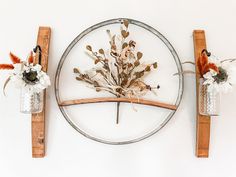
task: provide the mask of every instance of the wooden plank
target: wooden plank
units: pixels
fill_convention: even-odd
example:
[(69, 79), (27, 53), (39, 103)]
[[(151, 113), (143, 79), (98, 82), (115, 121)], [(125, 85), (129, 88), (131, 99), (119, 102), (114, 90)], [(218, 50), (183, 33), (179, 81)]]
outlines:
[[(210, 116), (204, 116), (199, 114), (198, 102), (199, 96), (198, 94), (199, 84), (200, 75), (196, 64), (196, 91), (197, 101), (196, 108), (197, 106), (196, 113), (196, 156), (199, 157), (208, 157), (209, 155), (209, 151), (210, 131), (210, 120), (211, 122)], [(194, 44), (195, 62), (196, 63), (203, 49), (206, 49), (206, 43), (205, 34), (204, 30), (194, 30), (193, 35)]]
[[(44, 157), (45, 155), (45, 117), (46, 93), (46, 89), (44, 92), (44, 107), (42, 113), (32, 114), (32, 157), (37, 158)], [(41, 60), (42, 70), (46, 72), (47, 70), (48, 65), (48, 61), (49, 47), (50, 43), (51, 29), (48, 27), (39, 27), (38, 35), (37, 40), (37, 45), (39, 45), (41, 47), (42, 51), (42, 56)], [(38, 63), (38, 59), (37, 56), (34, 62), (34, 63)]]
[(164, 103), (156, 101), (147, 100), (143, 99), (132, 98), (118, 97), (120, 98), (114, 97), (101, 97), (99, 98), (92, 98), (82, 99), (70, 100), (64, 101), (59, 104), (61, 106), (68, 106), (80, 104), (96, 103), (109, 102), (122, 102), (131, 103), (147, 105), (152, 106), (159, 107), (172, 110), (176, 110), (177, 108), (177, 106), (175, 105)]

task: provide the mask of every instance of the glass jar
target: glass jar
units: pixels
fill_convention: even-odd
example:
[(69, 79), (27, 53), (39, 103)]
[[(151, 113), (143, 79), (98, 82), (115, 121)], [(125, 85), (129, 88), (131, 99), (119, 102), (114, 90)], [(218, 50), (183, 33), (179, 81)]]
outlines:
[(44, 91), (43, 90), (37, 93), (32, 93), (27, 90), (28, 89), (23, 88), (21, 89), (20, 106), (20, 111), (23, 113), (29, 114), (34, 113), (38, 113), (42, 112), (43, 108), (44, 94), (43, 95)]
[(199, 83), (199, 93), (198, 97), (199, 114), (207, 116), (217, 116), (219, 115), (220, 107), (220, 96), (219, 92), (218, 92), (214, 90), (209, 92), (208, 90), (208, 86), (207, 85), (203, 85), (204, 79), (202, 78), (200, 78)]

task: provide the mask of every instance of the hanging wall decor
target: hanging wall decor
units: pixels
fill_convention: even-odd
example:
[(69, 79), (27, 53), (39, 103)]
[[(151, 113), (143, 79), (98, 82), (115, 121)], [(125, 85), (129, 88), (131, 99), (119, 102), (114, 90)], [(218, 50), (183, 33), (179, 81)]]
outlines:
[[(37, 46), (30, 52), (29, 56), (26, 61), (23, 61), (12, 53), (9, 55), (12, 62), (12, 64), (0, 64), (0, 69), (7, 70), (12, 70), (4, 85), (3, 91), (5, 95), (6, 86), (10, 81), (14, 83), (16, 88), (17, 88), (21, 89), (20, 104), (20, 111), (23, 113), (38, 113), (42, 112), (43, 108), (43, 90), (47, 88), (50, 84), (50, 80), (48, 75), (42, 70), (41, 61), (41, 46)], [(38, 54), (39, 59), (39, 63), (37, 64), (33, 63)]]
[(32, 118), (32, 157), (36, 158), (45, 156), (45, 120), (46, 88), (51, 84), (49, 76), (47, 74), (47, 69), (49, 48), (51, 29), (48, 27), (39, 27), (36, 47), (32, 50), (26, 60), (22, 60), (11, 52), (10, 53), (11, 64), (0, 64), (0, 70), (9, 70), (11, 71), (3, 87), (4, 96), (6, 93), (8, 83), (11, 82), (18, 88), (21, 90), (20, 101), (20, 109), (19, 107), (20, 113), (31, 114)]
[[(152, 135), (158, 131), (171, 119), (178, 107), (182, 98), (183, 88), (183, 78), (182, 74), (174, 77), (174, 73), (182, 73), (182, 68), (177, 53), (169, 42), (163, 35), (153, 28), (141, 22), (135, 20), (118, 18), (102, 22), (91, 27), (82, 32), (72, 41), (63, 54), (59, 63), (56, 74), (55, 83), (55, 91), (58, 104), (63, 115), (71, 126), (80, 133), (90, 139), (107, 144), (127, 144), (136, 142), (144, 139)], [(88, 103), (104, 103), (102, 104), (92, 104), (88, 105)], [(144, 105), (152, 106), (150, 108)]]
[[(197, 129), (196, 137), (196, 157), (209, 157), (210, 128), (210, 124), (211, 116), (218, 116), (220, 113), (220, 96), (222, 92), (225, 93), (232, 89), (236, 82), (236, 68), (233, 63), (236, 59), (226, 59), (220, 60), (215, 56), (208, 52), (206, 45), (205, 30), (194, 30), (193, 35), (194, 44), (195, 60), (194, 64), (196, 68), (196, 93), (197, 97), (196, 110), (197, 115), (196, 116), (197, 124), (196, 131)], [(186, 63), (191, 63), (190, 61)]]

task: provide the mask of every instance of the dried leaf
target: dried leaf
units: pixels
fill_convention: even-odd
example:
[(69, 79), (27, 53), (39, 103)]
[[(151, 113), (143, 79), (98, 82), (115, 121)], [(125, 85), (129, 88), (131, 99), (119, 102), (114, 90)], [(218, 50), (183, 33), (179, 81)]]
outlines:
[(99, 88), (94, 89), (98, 92), (100, 92), (102, 90)]
[(122, 89), (121, 88), (117, 88), (116, 91), (117, 92), (120, 94), (122, 94)]
[(150, 85), (146, 85), (146, 89), (151, 90), (151, 86)]
[(76, 77), (76, 80), (80, 81), (84, 80), (80, 77)]
[(112, 46), (113, 45), (115, 45), (115, 41), (116, 35), (113, 35), (111, 39)]
[(99, 87), (99, 83), (96, 81), (93, 82), (94, 86), (95, 87)]
[(136, 66), (140, 65), (140, 63), (137, 59), (134, 63), (134, 66)]
[(155, 70), (158, 66), (157, 62), (156, 62), (154, 63), (153, 64), (153, 68), (155, 68)]
[(129, 46), (135, 48), (136, 44), (136, 42), (132, 40), (129, 41)]
[(74, 68), (73, 71), (75, 73), (80, 73), (80, 72), (78, 68)]
[(107, 63), (108, 63), (109, 60), (108, 59), (104, 59), (104, 62)]
[(138, 60), (142, 58), (143, 54), (141, 52), (137, 52), (137, 58)]
[(128, 79), (126, 78), (122, 81), (121, 86), (125, 86), (128, 82)]
[(134, 74), (136, 77), (136, 79), (140, 78), (145, 75), (144, 74), (145, 71), (140, 71), (142, 72), (135, 72)]
[(150, 66), (146, 66), (145, 71), (149, 72), (150, 70), (151, 72), (151, 67)]
[(129, 22), (128, 20), (124, 20), (123, 22), (125, 27), (128, 28)]
[(117, 48), (115, 44), (113, 44), (112, 46), (111, 44), (111, 49), (115, 51)]
[(103, 49), (99, 49), (99, 53), (104, 55), (104, 50)]
[(130, 68), (134, 65), (132, 63), (128, 63), (128, 68)]
[(96, 70), (96, 74), (97, 73), (101, 74), (104, 78), (108, 78), (107, 77), (103, 71), (101, 70)]
[(113, 56), (117, 57), (118, 55), (118, 53), (116, 52), (110, 52), (111, 56)]
[(95, 65), (96, 64), (100, 62), (100, 61), (101, 60), (97, 59), (95, 60), (94, 61)]
[(127, 47), (129, 45), (126, 43), (127, 42), (123, 43), (122, 48), (123, 49)]
[(87, 45), (86, 48), (87, 50), (92, 51), (92, 47), (89, 45)]
[(122, 30), (121, 33), (123, 37), (123, 38), (127, 38), (129, 36), (129, 32), (124, 30)]

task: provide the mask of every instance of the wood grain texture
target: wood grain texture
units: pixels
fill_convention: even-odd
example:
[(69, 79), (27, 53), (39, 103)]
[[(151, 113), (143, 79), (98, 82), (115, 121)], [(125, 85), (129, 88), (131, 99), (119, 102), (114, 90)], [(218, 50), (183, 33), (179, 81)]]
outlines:
[[(198, 92), (199, 88), (199, 83), (200, 75), (196, 64), (196, 93), (197, 99), (196, 108), (197, 106), (196, 115), (196, 156), (199, 157), (208, 157), (209, 155), (209, 151), (210, 131), (210, 120), (211, 122), (210, 116), (204, 116), (199, 114), (198, 102), (199, 96)], [(205, 34), (204, 30), (194, 30), (193, 35), (194, 44), (195, 62), (196, 63), (203, 49), (206, 49), (206, 43)]]
[(125, 102), (130, 103), (141, 104), (146, 105), (159, 107), (172, 110), (176, 110), (178, 106), (165, 103), (154, 101), (147, 100), (143, 99), (131, 98), (120, 97), (122, 98), (110, 97), (101, 97), (99, 98), (90, 98), (84, 99), (70, 100), (64, 101), (59, 104), (61, 106), (67, 106), (79, 104), (97, 103), (106, 102)]
[[(46, 93), (46, 89), (44, 92), (44, 107), (42, 113), (32, 114), (32, 156), (33, 158), (37, 158), (44, 157), (45, 155), (45, 117)], [(37, 45), (39, 45), (41, 47), (42, 51), (42, 56), (41, 60), (42, 70), (46, 72), (47, 70), (48, 65), (48, 61), (49, 47), (50, 43), (51, 29), (48, 27), (39, 27), (38, 35), (37, 40)], [(34, 63), (38, 63), (38, 58), (37, 56), (34, 62)]]

